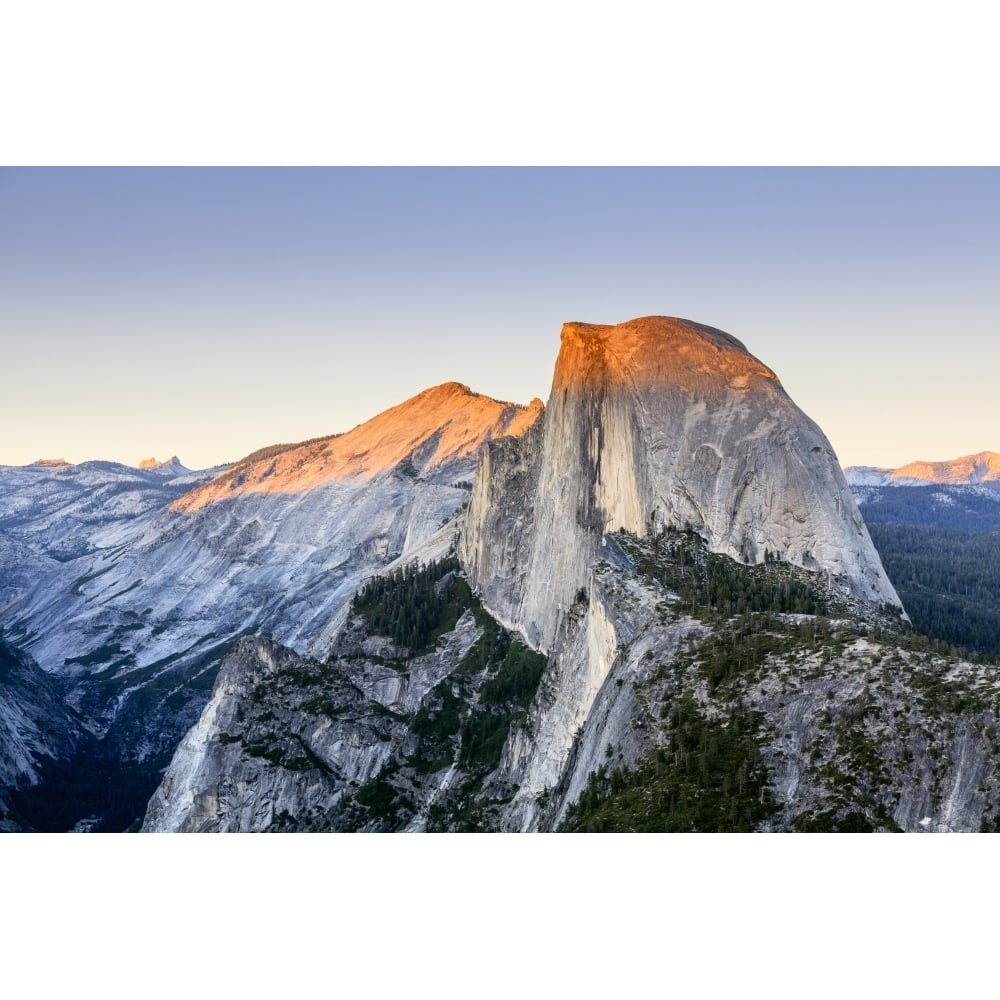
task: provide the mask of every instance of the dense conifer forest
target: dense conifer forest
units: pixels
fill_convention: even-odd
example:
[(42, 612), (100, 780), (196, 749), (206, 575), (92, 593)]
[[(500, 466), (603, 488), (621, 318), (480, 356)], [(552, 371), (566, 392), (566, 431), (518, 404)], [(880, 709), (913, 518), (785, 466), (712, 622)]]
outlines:
[(977, 533), (942, 526), (869, 523), (869, 531), (886, 569), (914, 625), (919, 631), (958, 647), (987, 656), (1000, 655), (1000, 531)]
[(970, 487), (940, 485), (855, 488), (868, 529), (886, 570), (917, 631), (966, 651), (987, 656), (1000, 655), (1000, 483)]
[(922, 486), (857, 487), (856, 492), (864, 519), (869, 527), (882, 524), (919, 526), (956, 529), (978, 533), (1000, 530), (1000, 486), (992, 485), (973, 488), (968, 487), (932, 485)]

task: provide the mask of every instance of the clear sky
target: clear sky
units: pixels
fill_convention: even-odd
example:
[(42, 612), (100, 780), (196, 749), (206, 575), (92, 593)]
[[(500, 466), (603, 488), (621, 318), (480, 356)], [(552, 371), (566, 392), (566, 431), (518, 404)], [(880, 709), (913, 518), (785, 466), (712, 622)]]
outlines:
[(1000, 446), (1000, 402), (995, 387), (1000, 349), (1000, 169), (635, 168), (417, 169), (7, 169), (0, 170), (0, 321), (5, 379), (0, 401), (0, 464), (24, 464), (39, 458), (138, 460), (175, 454), (193, 468), (236, 459), (258, 447), (342, 431), (434, 384), (455, 379), (491, 396), (523, 402), (547, 396), (563, 321), (613, 322), (650, 314), (678, 315), (727, 330), (777, 373), (793, 398), (827, 432), (843, 464), (899, 465), (915, 459), (942, 459)]

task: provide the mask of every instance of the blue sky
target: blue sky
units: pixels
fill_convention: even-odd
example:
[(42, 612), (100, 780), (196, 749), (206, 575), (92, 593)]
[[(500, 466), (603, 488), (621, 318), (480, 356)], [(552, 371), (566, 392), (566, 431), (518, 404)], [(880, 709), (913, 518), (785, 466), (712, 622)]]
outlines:
[(687, 317), (731, 332), (777, 373), (794, 399), (827, 432), (843, 464), (898, 464), (1000, 448), (1000, 409), (993, 385), (1000, 328), (1000, 171), (993, 169), (600, 168), (452, 169), (65, 169), (0, 169), (0, 320), (8, 378), (0, 404), (0, 464), (24, 464), (40, 457), (107, 458), (134, 464), (144, 457), (177, 454), (191, 467), (231, 460), (264, 445), (342, 431), (431, 385), (453, 379), (503, 399), (546, 398), (564, 320), (613, 323), (649, 313)]

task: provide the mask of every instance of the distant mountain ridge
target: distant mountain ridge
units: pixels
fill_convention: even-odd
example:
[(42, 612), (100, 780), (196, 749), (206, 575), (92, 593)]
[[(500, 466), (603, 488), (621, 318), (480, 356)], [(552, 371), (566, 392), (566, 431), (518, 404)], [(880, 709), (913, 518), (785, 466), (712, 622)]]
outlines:
[(850, 486), (911, 486), (932, 484), (949, 485), (974, 485), (1000, 481), (1000, 454), (992, 451), (985, 451), (944, 461), (915, 461), (895, 469), (867, 466), (853, 466), (843, 469)]
[(845, 475), (868, 524), (895, 524), (956, 529), (976, 532), (1000, 529), (1000, 454), (989, 450), (949, 460), (931, 462), (919, 461), (909, 463), (897, 469), (886, 469), (869, 466), (856, 466), (845, 468)]
[[(63, 458), (40, 458), (27, 465), (0, 465), (0, 469), (11, 470), (21, 469), (66, 470), (90, 466), (97, 464), (114, 466), (118, 468), (136, 470), (143, 472), (157, 471), (179, 475), (195, 472), (183, 464), (177, 455), (170, 458), (162, 462), (153, 457), (142, 459), (135, 466), (104, 460), (92, 460), (80, 463), (73, 463)], [(216, 471), (222, 466), (215, 466)]]

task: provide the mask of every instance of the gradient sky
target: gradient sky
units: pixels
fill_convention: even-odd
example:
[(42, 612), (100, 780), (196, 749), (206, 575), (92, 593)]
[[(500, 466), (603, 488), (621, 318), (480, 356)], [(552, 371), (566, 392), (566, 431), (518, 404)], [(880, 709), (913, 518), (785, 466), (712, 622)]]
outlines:
[(257, 448), (342, 431), (434, 384), (454, 379), (498, 398), (524, 402), (548, 395), (561, 324), (567, 320), (612, 323), (651, 313), (689, 318), (730, 332), (777, 373), (791, 396), (826, 432), (843, 464), (899, 465), (915, 459), (944, 459), (1000, 446), (1000, 404), (995, 385), (1000, 353), (1000, 169), (695, 169), (7, 169), (0, 170), (0, 320), (5, 378), (0, 401), (0, 464), (25, 464), (42, 457), (103, 458), (129, 463), (176, 454), (192, 468), (234, 460)]

